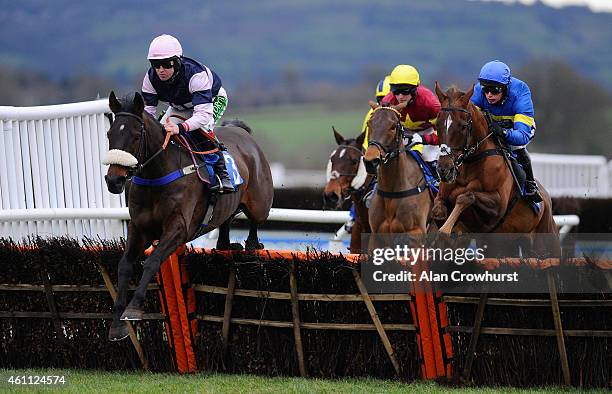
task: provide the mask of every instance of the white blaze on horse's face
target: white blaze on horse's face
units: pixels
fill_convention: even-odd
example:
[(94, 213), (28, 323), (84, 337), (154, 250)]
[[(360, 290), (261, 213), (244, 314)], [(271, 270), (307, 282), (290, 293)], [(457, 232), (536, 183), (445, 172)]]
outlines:
[(339, 158), (342, 158), (346, 152), (346, 149), (342, 149), (342, 150), (339, 155)]
[[(331, 158), (328, 162), (326, 170), (326, 181), (329, 182), (332, 178), (332, 165)], [(333, 157), (333, 152), (332, 155)], [(335, 154), (335, 151), (334, 152)]]
[(450, 112), (446, 120), (446, 134), (448, 137), (449, 130), (452, 124), (452, 118)]

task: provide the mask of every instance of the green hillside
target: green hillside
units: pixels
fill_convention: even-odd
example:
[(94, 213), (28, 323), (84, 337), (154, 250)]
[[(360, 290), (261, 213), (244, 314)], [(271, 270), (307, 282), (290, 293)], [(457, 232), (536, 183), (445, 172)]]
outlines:
[(325, 80), (338, 84), (351, 84), (364, 79), (370, 83), (397, 63), (412, 63), (420, 68), (425, 79), (471, 80), (483, 62), (496, 58), (504, 59), (513, 67), (520, 67), (532, 58), (557, 58), (569, 63), (582, 73), (612, 89), (612, 53), (609, 49), (612, 33), (612, 13), (591, 13), (587, 8), (554, 9), (538, 3), (532, 6), (457, 0), (380, 1), (301, 0), (225, 1), (217, 0), (202, 2), (191, 0), (164, 3), (109, 1), (56, 1), (22, 0), (3, 1), (0, 16), (0, 63), (38, 70), (57, 78), (80, 74), (96, 74), (118, 78), (125, 84), (137, 86), (146, 65), (146, 49), (153, 36), (166, 32), (174, 34), (183, 41), (186, 54), (201, 59), (219, 72), (227, 86), (234, 89), (253, 80), (272, 85), (291, 74), (306, 81)]
[(228, 119), (235, 117), (245, 121), (253, 128), (255, 138), (260, 144), (269, 160), (281, 162), (292, 168), (299, 168), (324, 169), (332, 149), (336, 146), (331, 127), (333, 125), (345, 138), (356, 137), (359, 133), (364, 117), (367, 112), (367, 108), (360, 112), (353, 110), (343, 110), (339, 111), (328, 108), (317, 106), (306, 105), (304, 106), (290, 106), (260, 109), (256, 111), (242, 113), (224, 117)]

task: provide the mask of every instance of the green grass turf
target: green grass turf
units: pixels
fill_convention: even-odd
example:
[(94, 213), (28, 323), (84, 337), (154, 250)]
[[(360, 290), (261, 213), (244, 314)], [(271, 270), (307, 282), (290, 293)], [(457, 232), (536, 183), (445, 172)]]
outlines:
[[(194, 392), (205, 393), (342, 393), (405, 393), (409, 392), (426, 393), (532, 393), (606, 392), (604, 391), (588, 391), (556, 387), (532, 389), (519, 389), (506, 387), (492, 388), (454, 388), (430, 382), (420, 382), (406, 383), (373, 379), (345, 379), (333, 380), (280, 377), (275, 378), (247, 375), (208, 374), (202, 373), (191, 375), (165, 374), (91, 371), (77, 370), (32, 369), (34, 370), (0, 370), (0, 392), (49, 392), (49, 390), (76, 393), (121, 393), (125, 392), (160, 393)], [(6, 381), (9, 375), (65, 375), (67, 383), (65, 386), (10, 386)]]
[(354, 110), (337, 110), (327, 107), (306, 105), (302, 106), (289, 106), (269, 107), (242, 113), (235, 113), (223, 117), (228, 120), (238, 118), (246, 122), (253, 130), (254, 135), (270, 162), (282, 162), (289, 169), (304, 168), (324, 170), (331, 152), (336, 145), (331, 127), (333, 126), (346, 138), (356, 137), (360, 133), (363, 120), (368, 110), (367, 106)]

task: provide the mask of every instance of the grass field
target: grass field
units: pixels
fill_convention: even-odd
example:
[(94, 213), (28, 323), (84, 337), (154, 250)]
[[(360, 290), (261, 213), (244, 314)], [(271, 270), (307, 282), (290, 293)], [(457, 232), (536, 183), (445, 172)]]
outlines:
[(278, 161), (283, 163), (288, 168), (304, 168), (324, 170), (331, 151), (336, 144), (333, 136), (332, 125), (346, 137), (355, 137), (360, 133), (363, 119), (368, 110), (367, 106), (359, 110), (333, 110), (328, 107), (310, 105), (298, 106), (269, 107), (250, 112), (228, 114), (224, 119), (240, 118), (253, 128), (255, 138), (261, 145), (270, 162)]
[[(351, 379), (333, 380), (290, 378), (271, 378), (249, 375), (200, 374), (184, 376), (173, 374), (129, 373), (115, 373), (96, 371), (66, 370), (37, 370), (0, 370), (0, 392), (47, 392), (53, 388), (63, 392), (78, 393), (96, 393), (100, 392), (113, 393), (121, 392), (166, 393), (182, 392), (215, 393), (338, 393), (405, 393), (409, 392), (424, 393), (553, 393), (565, 392), (595, 393), (607, 391), (568, 390), (558, 387), (534, 389), (520, 389), (504, 387), (494, 388), (453, 388), (429, 382), (404, 383), (372, 379)], [(65, 375), (67, 384), (64, 386), (12, 386), (5, 382), (12, 375)]]

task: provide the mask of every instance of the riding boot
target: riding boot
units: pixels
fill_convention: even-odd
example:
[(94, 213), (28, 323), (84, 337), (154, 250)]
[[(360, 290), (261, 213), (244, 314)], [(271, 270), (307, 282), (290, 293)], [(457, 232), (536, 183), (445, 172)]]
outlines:
[(216, 191), (223, 193), (231, 193), (236, 191), (230, 178), (227, 170), (224, 157), (221, 151), (218, 154), (218, 159), (214, 165), (214, 169), (215, 173), (219, 178), (221, 182), (221, 185), (215, 185), (215, 187), (212, 187), (211, 190)]
[(537, 184), (534, 178), (531, 162), (529, 155), (526, 149), (522, 148), (514, 151), (515, 154), (519, 163), (523, 168), (525, 172), (526, 176), (525, 187), (525, 191), (524, 196), (528, 199), (534, 202), (540, 202), (543, 200), (539, 194)]

